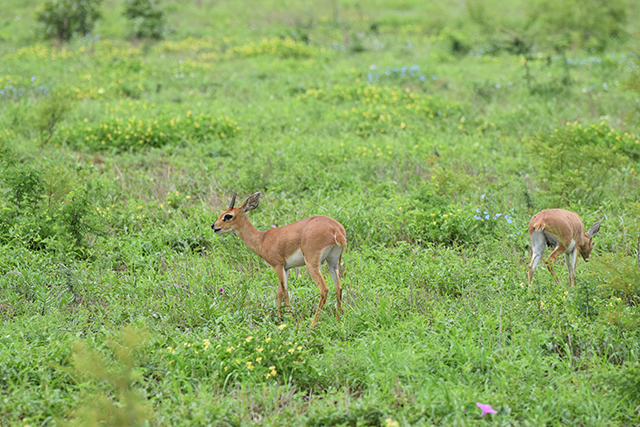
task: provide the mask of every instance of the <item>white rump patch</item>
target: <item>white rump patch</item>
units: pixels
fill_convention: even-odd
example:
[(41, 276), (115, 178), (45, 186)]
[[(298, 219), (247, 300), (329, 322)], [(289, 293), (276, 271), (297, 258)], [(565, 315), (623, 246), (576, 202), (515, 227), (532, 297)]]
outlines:
[(532, 254), (535, 257), (540, 258), (544, 252), (547, 245), (547, 241), (544, 232), (538, 230), (531, 232), (530, 238), (531, 242)]

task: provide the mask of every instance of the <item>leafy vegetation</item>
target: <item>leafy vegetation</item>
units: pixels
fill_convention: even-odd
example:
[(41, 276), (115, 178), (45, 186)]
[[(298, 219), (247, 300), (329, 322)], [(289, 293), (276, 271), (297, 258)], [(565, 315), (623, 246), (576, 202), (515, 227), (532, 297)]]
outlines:
[[(638, 4), (624, 0), (556, 1), (382, 2), (241, 2), (57, 1), (4, 1), (0, 29), (0, 413), (3, 425), (374, 425), (635, 425), (640, 423), (638, 392), (640, 341), (640, 109)], [(344, 224), (349, 241), (342, 262), (344, 316), (336, 323), (332, 294), (315, 330), (308, 328), (320, 295), (305, 269), (292, 273), (289, 284), (292, 307), (280, 318), (275, 311), (276, 276), (234, 236), (215, 236), (210, 224), (226, 208), (233, 190), (241, 197), (261, 190), (263, 202), (249, 216), (261, 231), (316, 214), (327, 214)], [(574, 210), (589, 225), (604, 218), (589, 264), (579, 261), (575, 287), (570, 289), (566, 272), (559, 265), (561, 287), (543, 270), (528, 288), (525, 269), (530, 259), (527, 222), (538, 211), (552, 206)]]
[(150, 0), (126, 0), (124, 15), (133, 25), (133, 33), (136, 38), (141, 38), (162, 39), (163, 37), (165, 22), (164, 13), (155, 3)]
[(94, 27), (96, 22), (101, 17), (100, 6), (103, 0), (49, 0), (43, 3), (37, 14), (39, 25), (39, 30), (44, 37), (49, 38), (55, 38), (61, 42), (69, 41), (73, 35), (82, 37), (90, 34)]

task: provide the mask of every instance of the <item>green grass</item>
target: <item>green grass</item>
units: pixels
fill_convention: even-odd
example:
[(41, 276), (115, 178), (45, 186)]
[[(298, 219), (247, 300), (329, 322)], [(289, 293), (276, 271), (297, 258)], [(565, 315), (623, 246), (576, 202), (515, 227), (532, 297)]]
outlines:
[[(584, 7), (568, 0), (561, 3), (582, 20), (560, 14), (545, 2), (422, 2), (418, 1), (334, 2), (159, 2), (169, 24), (163, 42), (132, 41), (121, 1), (107, 0), (92, 37), (75, 37), (67, 44), (36, 39), (34, 2), (8, 1), (0, 25), (0, 425), (287, 425), (336, 426), (527, 425), (630, 426), (640, 423), (638, 360), (640, 356), (638, 261), (640, 226), (640, 138), (637, 3), (621, 1), (609, 5), (625, 12), (613, 23), (597, 0)], [(291, 310), (281, 319), (276, 312), (276, 275), (234, 235), (216, 236), (210, 227), (236, 191), (241, 199), (258, 190), (264, 194), (249, 218), (260, 231), (322, 213), (344, 224), (349, 242), (343, 257), (343, 317), (337, 322), (332, 291), (316, 329), (309, 328), (320, 294), (304, 268), (290, 278)], [(575, 210), (588, 226), (604, 218), (590, 263), (578, 262), (576, 286), (571, 289), (563, 261), (557, 263), (561, 286), (540, 266), (528, 287), (526, 271), (530, 256), (527, 226), (531, 215), (549, 206)], [(498, 412), (481, 418), (477, 402), (491, 405)]]

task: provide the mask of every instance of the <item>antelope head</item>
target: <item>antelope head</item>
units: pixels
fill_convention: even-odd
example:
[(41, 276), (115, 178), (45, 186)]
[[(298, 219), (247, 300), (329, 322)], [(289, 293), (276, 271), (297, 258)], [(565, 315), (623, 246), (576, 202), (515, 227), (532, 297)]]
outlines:
[(228, 209), (224, 211), (212, 225), (211, 227), (215, 233), (219, 235), (238, 230), (238, 228), (242, 226), (243, 220), (246, 216), (246, 213), (254, 209), (258, 206), (261, 193), (259, 192), (255, 193), (250, 196), (238, 207), (234, 207), (236, 199), (236, 194), (234, 192)]
[(601, 220), (596, 223), (585, 233), (581, 243), (579, 247), (580, 256), (581, 255), (585, 262), (588, 262), (591, 253), (593, 248), (593, 236), (599, 231), (602, 221)]

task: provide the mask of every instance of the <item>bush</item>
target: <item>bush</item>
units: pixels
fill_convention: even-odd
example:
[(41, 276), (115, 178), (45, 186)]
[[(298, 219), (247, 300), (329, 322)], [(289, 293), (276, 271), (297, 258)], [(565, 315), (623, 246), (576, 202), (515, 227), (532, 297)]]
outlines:
[(599, 287), (611, 293), (615, 296), (622, 299), (624, 303), (630, 306), (640, 306), (640, 266), (637, 261), (631, 257), (618, 254), (606, 254), (593, 260), (595, 267), (589, 275), (597, 279), (600, 283)]
[(573, 200), (585, 198), (597, 201), (602, 194), (604, 187), (610, 180), (611, 175), (629, 162), (631, 153), (640, 148), (640, 140), (634, 135), (618, 132), (604, 123), (588, 125), (573, 122), (547, 133), (537, 135), (528, 143), (526, 148), (531, 154), (531, 163), (535, 168), (542, 193), (547, 195), (550, 203), (566, 204)]
[(8, 186), (7, 196), (7, 200), (14, 206), (16, 210), (21, 210), (25, 209), (31, 212), (36, 210), (42, 198), (43, 184), (42, 177), (40, 171), (25, 165), (16, 165), (8, 170), (4, 178), (4, 183)]
[(33, 121), (41, 147), (48, 143), (52, 138), (58, 124), (66, 115), (71, 109), (71, 97), (67, 95), (58, 92), (54, 92), (49, 96), (44, 98), (38, 103), (34, 109), (34, 117)]
[(94, 219), (96, 215), (91, 207), (92, 187), (86, 182), (78, 184), (79, 178), (59, 168), (37, 168), (29, 164), (23, 164), (16, 162), (6, 162), (10, 164), (3, 168), (0, 183), (0, 194), (6, 202), (0, 205), (0, 244), (18, 244), (35, 251), (55, 251), (59, 249), (81, 256), (86, 255), (86, 235), (96, 229)]
[(193, 114), (189, 111), (183, 116), (176, 116), (162, 115), (151, 118), (139, 118), (133, 115), (127, 118), (113, 117), (105, 118), (99, 125), (76, 124), (66, 128), (59, 133), (59, 137), (76, 147), (87, 147), (93, 150), (133, 151), (145, 148), (160, 147), (171, 144), (176, 145), (182, 142), (191, 141), (202, 141), (208, 138), (226, 139), (235, 136), (239, 129), (238, 124), (227, 117), (214, 118), (204, 114)]
[(316, 56), (323, 51), (311, 45), (288, 38), (283, 39), (277, 38), (268, 39), (266, 38), (258, 42), (248, 42), (245, 44), (232, 47), (225, 52), (225, 57), (229, 59), (232, 58), (242, 58), (258, 56), (270, 56), (280, 58), (310, 58)]
[(620, 397), (628, 400), (636, 405), (636, 413), (640, 406), (640, 363), (636, 361), (635, 363), (629, 363), (622, 367), (616, 372), (609, 375), (608, 377), (608, 381), (615, 389), (615, 390)]
[(99, 8), (103, 0), (47, 0), (36, 13), (39, 27), (39, 30), (45, 38), (56, 38), (60, 41), (68, 41), (76, 34), (83, 36), (91, 32), (94, 27), (95, 23), (101, 16)]
[(142, 380), (140, 356), (148, 339), (148, 335), (144, 332), (139, 332), (128, 326), (119, 332), (119, 338), (108, 340), (108, 346), (113, 356), (111, 361), (98, 350), (90, 348), (85, 342), (79, 341), (74, 346), (73, 363), (77, 381), (86, 385), (93, 383), (104, 391), (90, 397), (72, 415), (80, 425), (140, 425), (152, 416), (153, 411), (136, 385)]
[(529, 13), (529, 26), (536, 35), (539, 42), (549, 44), (556, 48), (580, 48), (601, 51), (605, 49), (611, 38), (621, 37), (624, 33), (629, 5), (626, 0), (589, 0), (585, 1), (569, 0), (538, 0), (531, 3)]
[(150, 0), (126, 0), (125, 6), (125, 10), (123, 14), (128, 20), (132, 22), (134, 38), (147, 38), (159, 40), (163, 38), (163, 35), (165, 23), (164, 12), (158, 8), (156, 4)]
[(462, 114), (462, 110), (459, 104), (439, 97), (426, 94), (407, 88), (403, 89), (395, 86), (380, 86), (358, 83), (348, 86), (337, 85), (329, 89), (309, 89), (298, 97), (304, 101), (317, 100), (321, 102), (336, 105), (336, 110), (344, 109), (340, 115), (342, 122), (346, 123), (350, 132), (354, 131), (359, 135), (365, 137), (376, 135), (403, 132), (410, 129), (424, 129), (425, 126), (436, 127), (444, 124), (448, 117), (459, 118)]
[(509, 213), (493, 212), (487, 207), (466, 206), (449, 201), (428, 188), (424, 188), (415, 193), (406, 213), (408, 218), (407, 231), (411, 239), (417, 242), (450, 245), (463, 245), (476, 244), (491, 235), (495, 235), (500, 227), (513, 222)]
[(270, 331), (257, 331), (251, 335), (241, 334), (231, 341), (221, 342), (214, 339), (189, 340), (167, 347), (164, 356), (170, 369), (167, 376), (172, 379), (187, 377), (209, 377), (223, 387), (229, 384), (237, 384), (240, 379), (254, 383), (291, 382), (303, 387), (316, 382), (316, 371), (306, 360), (310, 351), (306, 342), (298, 342), (297, 332), (285, 324)]

